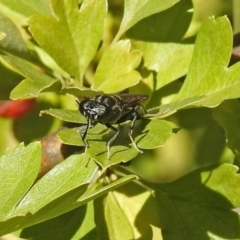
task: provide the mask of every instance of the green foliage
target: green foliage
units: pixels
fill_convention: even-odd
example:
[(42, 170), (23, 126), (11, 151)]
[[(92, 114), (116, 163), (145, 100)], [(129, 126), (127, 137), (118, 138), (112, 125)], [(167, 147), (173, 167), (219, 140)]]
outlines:
[(27, 62), (22, 59), (12, 56), (2, 56), (2, 59), (18, 70), (19, 73), (23, 75), (26, 79), (21, 82), (11, 93), (10, 97), (13, 99), (27, 98), (32, 97), (37, 97), (39, 93), (45, 91), (43, 90), (47, 90), (53, 86), (55, 91), (58, 91), (60, 86), (58, 83), (58, 81), (50, 77), (45, 74), (41, 73)]
[[(50, 103), (39, 114), (69, 124), (58, 131), (57, 136), (65, 146), (74, 145), (79, 149), (36, 181), (45, 150), (43, 145), (27, 136), (30, 131), (45, 134), (36, 118), (30, 117), (30, 121), (13, 132), (26, 142), (32, 142), (26, 146), (22, 143), (0, 157), (0, 236), (19, 230), (21, 238), (34, 239), (183, 239), (240, 239), (239, 214), (234, 209), (240, 207), (240, 195), (239, 191), (240, 177), (238, 172), (240, 145), (239, 127), (240, 63), (229, 66), (232, 48), (233, 35), (230, 22), (226, 16), (217, 18), (211, 17), (203, 21), (196, 37), (187, 38), (187, 30), (191, 24), (193, 4), (190, 0), (159, 1), (155, 0), (136, 1), (126, 0), (116, 8), (112, 1), (100, 0), (89, 0), (47, 1), (42, 0), (33, 5), (31, 1), (19, 1), (18, 5), (1, 0), (0, 25), (0, 50), (2, 81), (0, 100), (8, 95), (13, 99), (37, 98), (40, 102), (44, 100)], [(137, 146), (145, 152), (140, 155), (133, 146), (128, 134), (130, 122), (121, 123), (119, 135), (110, 148), (110, 159), (107, 159), (107, 143), (115, 133), (99, 123), (90, 129), (86, 137), (89, 146), (86, 150), (79, 134), (82, 125), (86, 124), (86, 118), (77, 110), (66, 109), (75, 98), (79, 100), (99, 94), (115, 94), (123, 91), (138, 94), (146, 94), (150, 97), (143, 103), (147, 111), (143, 119), (138, 120), (133, 130), (133, 137)], [(54, 122), (46, 121), (51, 126), (48, 130), (54, 129)], [(14, 121), (14, 127), (22, 121)], [(29, 122), (36, 123), (32, 129)], [(55, 144), (49, 147), (55, 151)], [(22, 28), (27, 25), (29, 32)], [(4, 131), (3, 139), (8, 138)]]
[[(95, 54), (102, 36), (103, 29), (106, 17), (106, 8), (107, 4), (105, 0), (95, 1), (84, 1), (79, 12), (77, 1), (52, 1), (51, 3), (52, 11), (51, 15), (41, 14), (35, 14), (30, 17), (29, 21), (30, 31), (35, 39), (41, 47), (51, 55), (58, 64), (62, 68), (71, 75), (75, 77), (76, 82), (81, 81), (82, 83), (83, 74)], [(91, 14), (91, 18), (89, 18), (89, 14)]]
[[(240, 180), (239, 175), (235, 175), (237, 169), (233, 166), (227, 165), (223, 165), (217, 168), (198, 170), (182, 178), (175, 182), (163, 185), (161, 184), (148, 184), (151, 188), (155, 190), (155, 195), (160, 207), (159, 212), (160, 216), (164, 219), (162, 223), (163, 235), (168, 239), (185, 239), (189, 238), (198, 239), (209, 239), (211, 233), (224, 239), (239, 239), (239, 216), (230, 209), (239, 206), (239, 190), (233, 193), (232, 190), (238, 185)], [(234, 181), (229, 183), (228, 179), (234, 179)]]
[(238, 101), (236, 100), (228, 100), (230, 101), (226, 101), (214, 110), (213, 114), (214, 118), (223, 128), (225, 132), (228, 146), (234, 153), (238, 161), (240, 160), (240, 147), (238, 143), (239, 143), (240, 137), (240, 122), (239, 124), (240, 113), (239, 109), (240, 105)]
[[(108, 93), (118, 92), (137, 84), (141, 80), (141, 75), (135, 70), (138, 66), (141, 60), (141, 52), (137, 50), (130, 51), (131, 44), (129, 40), (124, 40), (118, 42), (107, 49), (103, 55), (96, 71), (92, 88), (98, 91), (102, 91)], [(111, 65), (111, 68), (108, 67)], [(114, 79), (114, 81), (111, 80)]]
[[(217, 105), (226, 99), (237, 98), (239, 97), (239, 93), (236, 89), (238, 90), (240, 65), (238, 62), (229, 68), (227, 68), (232, 50), (232, 30), (229, 21), (224, 17), (216, 19), (211, 18), (203, 24), (198, 34), (196, 41), (192, 59), (189, 68), (188, 74), (184, 84), (175, 100), (179, 100), (202, 94), (207, 98), (197, 105), (204, 106), (208, 106), (212, 107)], [(204, 55), (202, 49), (207, 52)], [(207, 38), (204, 36), (210, 36)]]
[[(12, 209), (18, 202), (20, 198), (26, 194), (28, 190), (31, 186), (36, 178), (40, 164), (41, 157), (40, 156), (41, 151), (39, 143), (33, 143), (25, 148), (22, 144), (17, 147), (12, 151), (1, 157), (0, 162), (2, 179), (5, 181), (1, 181), (1, 215), (0, 214), (1, 219), (5, 219), (10, 213)], [(9, 163), (11, 160), (11, 167), (9, 167)]]

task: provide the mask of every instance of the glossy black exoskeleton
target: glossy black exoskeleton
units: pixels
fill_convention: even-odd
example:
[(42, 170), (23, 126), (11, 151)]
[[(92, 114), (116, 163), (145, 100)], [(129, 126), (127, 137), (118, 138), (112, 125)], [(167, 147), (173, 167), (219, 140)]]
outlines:
[(119, 129), (115, 128), (112, 124), (119, 124), (129, 120), (131, 120), (131, 123), (128, 134), (131, 141), (136, 150), (140, 153), (143, 152), (137, 146), (132, 136), (134, 125), (137, 119), (143, 118), (145, 111), (143, 107), (140, 103), (149, 97), (146, 95), (122, 94), (117, 95), (98, 95), (91, 99), (86, 99), (80, 102), (76, 101), (79, 105), (79, 110), (83, 116), (87, 117), (87, 125), (81, 128), (80, 133), (83, 142), (87, 150), (88, 144), (85, 138), (89, 128), (91, 128), (98, 123), (100, 123), (104, 125), (108, 128), (116, 132), (114, 136), (111, 138), (107, 144), (108, 156), (108, 160), (110, 157), (110, 146), (117, 137), (119, 133)]

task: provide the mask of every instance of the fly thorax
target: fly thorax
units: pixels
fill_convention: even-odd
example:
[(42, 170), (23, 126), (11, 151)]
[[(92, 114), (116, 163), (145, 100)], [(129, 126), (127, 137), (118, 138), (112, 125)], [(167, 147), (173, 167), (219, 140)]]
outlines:
[(104, 116), (108, 114), (108, 110), (106, 106), (101, 104), (99, 104), (98, 111), (98, 118), (104, 117), (106, 117)]
[(98, 109), (98, 113), (95, 119), (99, 121), (97, 122), (104, 124), (108, 122), (108, 117), (110, 113), (109, 110), (109, 108), (103, 104), (99, 104)]

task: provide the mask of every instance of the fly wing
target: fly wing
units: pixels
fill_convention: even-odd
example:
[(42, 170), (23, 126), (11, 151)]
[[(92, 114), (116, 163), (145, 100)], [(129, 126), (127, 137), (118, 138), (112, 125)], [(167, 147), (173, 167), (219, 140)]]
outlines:
[(120, 94), (118, 95), (121, 99), (123, 103), (125, 106), (126, 107), (130, 107), (139, 103), (147, 99), (148, 99), (149, 96), (147, 95), (133, 94), (123, 93), (125, 94)]

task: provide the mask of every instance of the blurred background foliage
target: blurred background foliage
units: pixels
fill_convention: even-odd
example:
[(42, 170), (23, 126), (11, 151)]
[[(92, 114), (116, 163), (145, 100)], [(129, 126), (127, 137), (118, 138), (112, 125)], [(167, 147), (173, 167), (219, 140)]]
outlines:
[[(154, 150), (145, 151), (143, 155), (138, 156), (129, 167), (133, 172), (159, 182), (166, 182), (171, 181), (199, 167), (221, 162), (233, 162), (234, 158), (233, 154), (226, 146), (224, 132), (222, 128), (214, 121), (212, 115), (214, 110), (205, 108), (199, 108), (197, 109), (188, 109), (180, 111), (169, 117), (171, 121), (175, 122), (181, 129), (177, 134), (173, 134), (165, 147)], [(44, 93), (39, 97), (28, 112), (24, 113), (20, 116), (4, 116), (0, 117), (0, 155), (12, 149), (20, 142), (24, 142), (27, 144), (35, 140), (39, 140), (60, 128), (64, 124), (59, 120), (46, 115), (38, 116), (41, 110), (52, 108), (77, 109), (74, 97), (70, 95), (58, 95), (54, 93)], [(212, 15), (217, 16), (227, 15), (233, 25), (234, 33), (240, 30), (239, 22), (239, 0), (228, 1), (224, 0), (193, 0), (194, 6), (194, 13), (192, 22), (186, 34), (186, 37), (194, 36), (197, 32), (203, 20)], [(107, 47), (114, 37), (119, 27), (123, 13), (123, 0), (111, 0), (109, 4), (108, 20), (103, 38), (103, 45), (89, 68), (87, 72), (87, 78), (91, 79), (103, 50)], [(0, 11), (3, 13), (16, 24), (20, 30), (28, 48), (31, 50), (31, 46), (27, 29), (27, 19), (32, 13), (22, 5), (21, 12), (15, 12), (15, 5), (21, 2), (12, 1), (12, 5), (8, 0), (0, 0)], [(24, 78), (3, 63), (0, 63), (0, 109), (3, 105), (3, 101), (8, 100), (11, 90)], [(177, 88), (177, 83), (175, 82), (166, 87), (165, 91)]]

